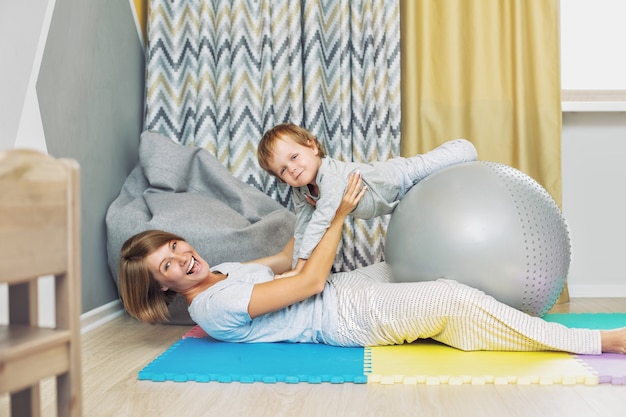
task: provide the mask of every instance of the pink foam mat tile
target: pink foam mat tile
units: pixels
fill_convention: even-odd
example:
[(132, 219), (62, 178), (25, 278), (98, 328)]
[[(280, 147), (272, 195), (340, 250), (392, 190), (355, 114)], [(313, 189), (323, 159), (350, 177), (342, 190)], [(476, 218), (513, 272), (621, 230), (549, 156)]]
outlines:
[(199, 327), (201, 326), (196, 325), (182, 336), (183, 340), (185, 338), (204, 338), (208, 336), (206, 332)]

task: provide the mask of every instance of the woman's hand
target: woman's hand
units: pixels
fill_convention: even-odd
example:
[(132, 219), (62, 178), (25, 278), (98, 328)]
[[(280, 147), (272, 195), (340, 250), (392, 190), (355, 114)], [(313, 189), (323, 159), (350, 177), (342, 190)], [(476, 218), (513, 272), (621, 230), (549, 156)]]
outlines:
[(336, 213), (337, 216), (345, 217), (352, 212), (367, 190), (367, 185), (363, 185), (361, 174), (357, 171), (350, 174), (344, 195)]

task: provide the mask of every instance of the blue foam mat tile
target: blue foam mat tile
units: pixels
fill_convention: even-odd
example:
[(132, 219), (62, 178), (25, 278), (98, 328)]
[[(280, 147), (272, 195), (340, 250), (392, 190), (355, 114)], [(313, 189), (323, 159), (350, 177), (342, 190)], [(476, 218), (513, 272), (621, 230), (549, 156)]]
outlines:
[(232, 343), (218, 342), (208, 338), (185, 338), (177, 342), (151, 362), (138, 373), (138, 379), (159, 382), (164, 381), (187, 382), (185, 381), (206, 382), (215, 381), (225, 383), (233, 382), (248, 383), (260, 382), (267, 383), (299, 383), (304, 382), (314, 384), (326, 382), (336, 384), (349, 382), (354, 383), (367, 383), (367, 378), (364, 372), (364, 349), (335, 347), (322, 344), (264, 343)]

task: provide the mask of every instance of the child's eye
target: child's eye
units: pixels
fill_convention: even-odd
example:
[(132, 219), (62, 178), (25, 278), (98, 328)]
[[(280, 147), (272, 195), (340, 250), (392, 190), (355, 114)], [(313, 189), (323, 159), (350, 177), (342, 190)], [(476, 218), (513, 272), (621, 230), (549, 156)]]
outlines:
[(170, 262), (167, 262), (164, 267), (165, 271), (169, 271), (168, 270), (170, 266)]
[(291, 159), (294, 160), (298, 157), (298, 154), (293, 154), (295, 155), (292, 155)]
[(285, 172), (286, 169), (285, 168), (281, 168), (279, 172), (280, 175), (282, 176)]
[(173, 252), (175, 250), (177, 246), (177, 242), (175, 241), (173, 241), (172, 244), (172, 248)]

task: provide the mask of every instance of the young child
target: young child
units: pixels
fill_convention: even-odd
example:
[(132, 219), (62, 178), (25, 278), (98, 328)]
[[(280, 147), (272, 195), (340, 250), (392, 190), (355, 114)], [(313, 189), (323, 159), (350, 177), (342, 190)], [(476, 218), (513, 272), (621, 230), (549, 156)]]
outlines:
[(464, 139), (451, 140), (427, 153), (408, 158), (400, 157), (381, 162), (361, 163), (340, 161), (326, 156), (322, 145), (313, 134), (305, 129), (291, 123), (285, 123), (274, 126), (264, 134), (258, 146), (257, 154), (260, 166), (269, 173), (292, 187), (296, 219), (293, 270), (283, 274), (279, 277), (291, 276), (299, 272), (327, 229), (340, 203), (351, 173), (359, 172), (368, 190), (351, 214), (355, 218), (367, 219), (391, 213), (410, 188), (431, 173), (448, 166), (477, 159), (477, 152), (473, 144)]

